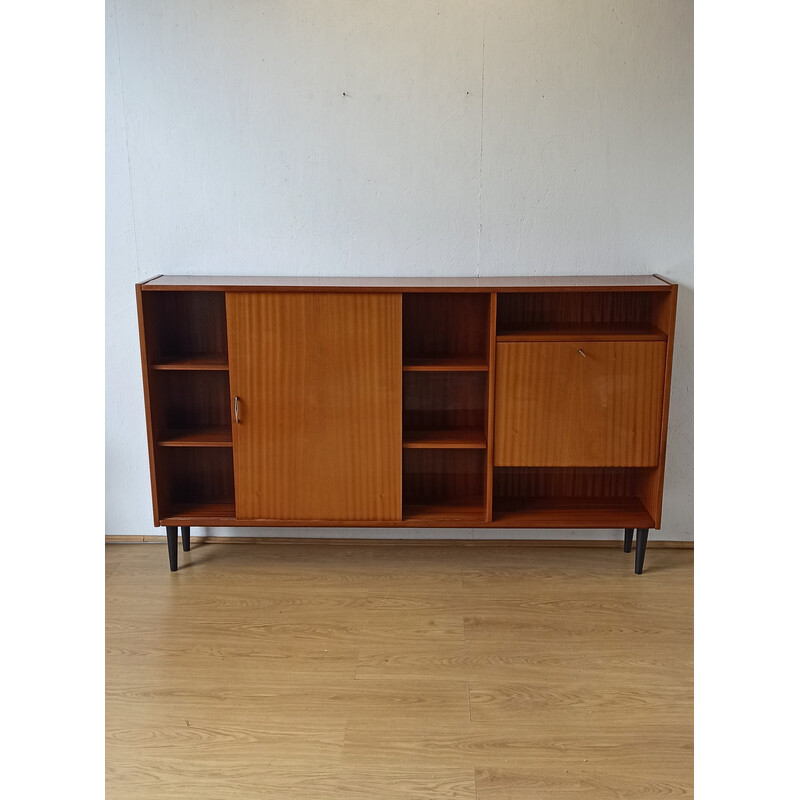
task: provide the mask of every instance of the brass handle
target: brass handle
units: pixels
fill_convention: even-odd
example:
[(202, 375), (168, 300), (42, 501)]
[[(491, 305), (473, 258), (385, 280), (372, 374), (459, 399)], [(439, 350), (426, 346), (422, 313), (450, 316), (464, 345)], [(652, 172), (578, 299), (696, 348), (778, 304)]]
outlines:
[(239, 397), (235, 395), (234, 402), (234, 415), (236, 423), (240, 423), (239, 416)]
[(585, 358), (587, 357), (583, 350), (579, 348), (578, 351), (578, 352), (581, 356)]

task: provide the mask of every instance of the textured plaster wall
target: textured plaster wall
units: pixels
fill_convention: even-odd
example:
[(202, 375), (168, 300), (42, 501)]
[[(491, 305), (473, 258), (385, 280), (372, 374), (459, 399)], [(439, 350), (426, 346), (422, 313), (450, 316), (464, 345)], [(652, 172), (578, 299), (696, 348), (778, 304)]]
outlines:
[[(660, 273), (680, 283), (663, 525), (653, 539), (693, 539), (693, 9), (690, 0), (407, 0), (403, 2), (348, 0), (107, 0), (107, 251), (106, 534), (153, 534), (134, 291), (134, 283), (160, 273), (218, 274), (454, 276)], [(351, 535), (481, 536), (479, 531), (360, 531)], [(508, 536), (607, 538), (608, 532), (509, 532)], [(229, 529), (234, 534), (304, 535), (305, 530)]]

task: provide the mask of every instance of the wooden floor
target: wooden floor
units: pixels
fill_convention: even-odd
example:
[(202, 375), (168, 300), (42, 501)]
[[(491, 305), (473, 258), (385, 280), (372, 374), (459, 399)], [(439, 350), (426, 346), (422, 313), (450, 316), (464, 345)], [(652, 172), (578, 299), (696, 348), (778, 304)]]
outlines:
[(633, 556), (615, 548), (582, 547), (281, 544), (214, 544), (197, 541), (188, 554), (179, 549), (179, 572), (169, 573), (166, 544), (107, 545), (107, 800), (165, 798), (325, 798), (502, 800), (506, 799), (692, 797), (693, 756), (693, 551), (649, 546), (643, 576), (633, 574)]

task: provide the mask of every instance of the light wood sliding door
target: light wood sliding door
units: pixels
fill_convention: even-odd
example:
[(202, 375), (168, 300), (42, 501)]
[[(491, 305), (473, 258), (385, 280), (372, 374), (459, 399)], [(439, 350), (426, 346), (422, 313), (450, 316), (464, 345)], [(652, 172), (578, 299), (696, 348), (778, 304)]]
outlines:
[(232, 413), (236, 510), (238, 519), (361, 521), (401, 520), (402, 430), (402, 309), (400, 293), (230, 292), (226, 296)]
[(666, 341), (588, 341), (500, 343), (496, 350), (496, 375), (494, 465), (501, 466), (645, 467), (658, 465), (659, 460), (666, 349)]

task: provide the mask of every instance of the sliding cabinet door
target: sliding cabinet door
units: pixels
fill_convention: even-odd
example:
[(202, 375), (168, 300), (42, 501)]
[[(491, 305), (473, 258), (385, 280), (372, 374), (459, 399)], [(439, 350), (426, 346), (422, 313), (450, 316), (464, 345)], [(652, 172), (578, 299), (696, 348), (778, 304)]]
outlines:
[(337, 293), (314, 292), (228, 293), (226, 297), (237, 519), (342, 521), (401, 520), (402, 420), (401, 294)]

